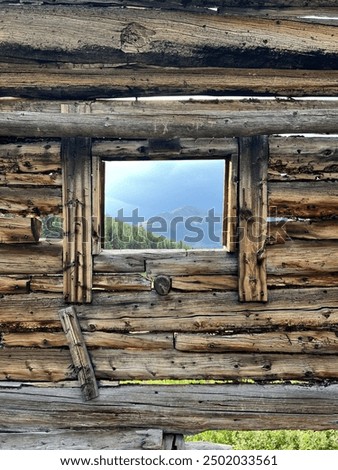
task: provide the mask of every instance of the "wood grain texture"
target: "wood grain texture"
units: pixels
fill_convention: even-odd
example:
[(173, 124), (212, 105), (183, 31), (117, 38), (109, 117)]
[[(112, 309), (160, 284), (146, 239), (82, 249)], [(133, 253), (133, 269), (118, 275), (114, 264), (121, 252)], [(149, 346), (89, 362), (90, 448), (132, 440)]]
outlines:
[(29, 292), (29, 284), (30, 280), (28, 276), (0, 276), (0, 294), (20, 294)]
[(290, 220), (285, 220), (277, 222), (272, 222), (268, 223), (268, 244), (283, 243), (292, 240), (338, 240), (338, 221), (335, 217), (333, 219), (323, 220), (318, 219), (298, 220), (294, 221)]
[[(331, 329), (336, 327), (338, 320), (338, 292), (336, 287), (302, 288), (283, 288), (269, 290), (269, 304), (249, 303), (240, 303), (236, 292), (204, 292), (198, 296), (195, 292), (187, 293), (170, 292), (166, 297), (160, 297), (155, 292), (93, 293), (93, 304), (76, 306), (83, 332), (100, 331), (125, 333), (129, 332), (187, 332), (246, 331), (250, 329), (256, 331), (291, 328), (295, 330)], [(53, 293), (32, 293), (27, 295), (4, 295), (0, 304), (0, 326), (7, 331), (27, 331), (49, 329), (60, 330), (58, 311), (65, 306), (61, 294)]]
[(210, 353), (229, 352), (233, 351), (240, 352), (260, 353), (277, 352), (290, 353), (329, 354), (337, 354), (338, 346), (338, 338), (336, 332), (322, 331), (303, 331), (299, 332), (292, 331), (288, 332), (284, 332), (241, 334), (212, 335), (175, 334), (175, 347), (178, 351), (193, 352), (206, 352)]
[[(111, 349), (96, 349), (91, 351), (91, 358), (93, 363), (96, 379), (119, 380), (159, 380), (163, 379), (186, 380), (194, 379), (217, 380), (237, 380), (242, 379), (265, 380), (336, 380), (338, 373), (338, 368), (335, 355), (270, 353), (258, 354), (232, 353), (188, 353), (166, 350), (154, 350), (150, 351), (127, 349), (123, 350)], [(72, 360), (67, 349), (46, 349), (42, 356), (40, 350), (23, 348), (0, 349), (0, 380), (23, 381), (56, 381), (71, 379), (77, 376), (77, 370), (72, 368)]]
[(32, 188), (12, 186), (8, 187), (0, 186), (0, 212), (25, 215), (39, 215), (58, 214), (62, 212), (61, 187), (40, 187)]
[(38, 244), (22, 244), (0, 245), (0, 273), (8, 275), (15, 274), (57, 274), (62, 273), (62, 249), (59, 243), (52, 244), (48, 242), (41, 242)]
[(313, 182), (307, 181), (294, 184), (291, 182), (269, 182), (268, 186), (269, 196), (269, 212), (271, 217), (304, 218), (331, 217), (337, 215), (338, 199), (338, 188), (335, 181), (317, 181)]
[[(173, 349), (174, 339), (172, 333), (154, 334), (145, 333), (135, 334), (124, 334), (96, 331), (91, 332), (84, 332), (83, 336), (86, 347), (94, 349), (100, 348), (119, 349), (142, 349), (146, 350), (163, 349)], [(1, 337), (1, 347), (10, 348), (21, 347), (45, 349), (67, 347), (68, 345), (64, 332), (57, 331), (53, 332), (4, 332)]]
[(12, 433), (0, 432), (0, 445), (2, 450), (95, 450), (99, 449), (110, 450), (158, 450), (163, 448), (163, 434), (162, 430), (156, 429), (129, 429), (107, 430), (103, 431), (95, 429), (89, 431), (57, 430), (53, 432), (24, 432)]
[(105, 140), (93, 140), (92, 151), (93, 157), (116, 160), (147, 160), (151, 158), (153, 160), (172, 160), (204, 158), (207, 159), (216, 159), (223, 158), (230, 159), (238, 154), (238, 147), (236, 139), (230, 138), (206, 139), (201, 138), (191, 139), (188, 138), (184, 139), (177, 139), (154, 141), (152, 139), (142, 140)]
[(78, 138), (63, 139), (61, 150), (63, 162), (63, 225), (64, 229), (63, 250), (64, 292), (65, 300), (70, 303), (77, 303), (81, 302), (90, 303), (92, 295), (92, 188), (91, 143), (90, 139)]
[(0, 66), (0, 88), (4, 94), (23, 98), (50, 99), (92, 99), (98, 96), (106, 98), (119, 97), (143, 96), (198, 95), (206, 94), (211, 95), (240, 95), (301, 96), (336, 96), (338, 92), (338, 72), (334, 70), (286, 70), (278, 68), (273, 69), (202, 67), (197, 68), (191, 67), (139, 67), (136, 71), (129, 67), (121, 68), (107, 64), (103, 66), (99, 64), (65, 64), (51, 65), (47, 63), (39, 64), (19, 64), (7, 63)]
[(41, 233), (42, 223), (40, 219), (32, 217), (25, 218), (21, 217), (10, 218), (4, 217), (0, 217), (0, 243), (4, 244), (15, 243), (38, 243)]
[(338, 161), (337, 138), (323, 137), (318, 136), (314, 137), (302, 136), (276, 137), (272, 136), (269, 139), (269, 181), (312, 180), (312, 181), (337, 179)]
[[(330, 25), (310, 24), (297, 20), (284, 20), (278, 24), (274, 19), (245, 16), (221, 16), (185, 13), (184, 23), (180, 12), (134, 9), (106, 9), (97, 7), (75, 6), (60, 6), (56, 8), (44, 5), (32, 6), (3, 7), (2, 37), (0, 58), (4, 61), (15, 62), (31, 60), (62, 62), (126, 64), (174, 66), (197, 67), (203, 66), (242, 67), (315, 68), (334, 69), (338, 50), (336, 42), (332, 38), (336, 38), (336, 27)], [(58, 27), (61, 20), (63, 25), (63, 35), (58, 34)]]
[(268, 298), (266, 271), (266, 254), (265, 249), (267, 233), (267, 215), (268, 207), (267, 184), (268, 158), (268, 136), (257, 136), (249, 138), (243, 138), (239, 140), (238, 201), (238, 241), (239, 253), (238, 268), (239, 282), (238, 289), (240, 302), (267, 302)]
[(6, 112), (0, 114), (0, 136), (39, 137), (96, 137), (119, 138), (125, 139), (163, 138), (167, 139), (176, 138), (198, 137), (213, 138), (241, 136), (250, 136), (262, 134), (289, 133), (295, 132), (306, 133), (334, 133), (338, 124), (338, 109), (328, 108), (293, 111), (280, 110), (270, 111), (220, 111), (216, 114), (209, 111), (205, 105), (198, 113), (197, 107), (195, 115), (177, 110), (174, 114), (155, 112), (141, 117), (131, 110), (130, 115), (80, 115), (76, 114), (60, 115), (52, 113), (24, 112)]
[(72, 359), (72, 365), (76, 372), (81, 389), (83, 400), (88, 401), (98, 397), (99, 391), (92, 363), (81, 329), (77, 316), (76, 310), (72, 307), (67, 307), (59, 311), (60, 320), (67, 340)]
[[(61, 5), (67, 4), (72, 5), (93, 4), (97, 3), (101, 5), (122, 7), (129, 6), (148, 7), (168, 9), (173, 9), (180, 8), (188, 10), (196, 8), (204, 8), (206, 9), (216, 7), (219, 9), (226, 7), (251, 8), (255, 8), (272, 7), (276, 8), (295, 7), (304, 7), (308, 8), (309, 4), (308, 0), (224, 0), (195, 0), (191, 1), (181, 0), (97, 0), (44, 0), (42, 3), (46, 4)], [(311, 7), (319, 7), (324, 8), (337, 6), (335, 0), (311, 0)], [(0, 0), (0, 3), (11, 4), (20, 3), (20, 0)], [(35, 3), (35, 0), (25, 0), (25, 4)]]
[[(169, 385), (125, 385), (117, 387), (106, 387), (101, 389), (100, 397), (84, 406), (76, 389), (60, 388), (18, 387), (10, 390), (0, 388), (0, 426), (5, 431), (27, 432), (69, 430), (69, 414), (72, 413), (72, 430), (83, 431), (89, 436), (91, 430), (96, 430), (98, 421), (102, 431), (128, 426), (139, 427), (145, 429), (154, 426), (167, 432), (189, 434), (209, 429), (250, 430), (269, 429), (309, 429), (314, 430), (337, 429), (338, 412), (337, 395), (337, 385), (314, 385), (310, 386), (292, 385), (225, 384), (221, 385)], [(114, 419), (112, 423), (112, 412)]]

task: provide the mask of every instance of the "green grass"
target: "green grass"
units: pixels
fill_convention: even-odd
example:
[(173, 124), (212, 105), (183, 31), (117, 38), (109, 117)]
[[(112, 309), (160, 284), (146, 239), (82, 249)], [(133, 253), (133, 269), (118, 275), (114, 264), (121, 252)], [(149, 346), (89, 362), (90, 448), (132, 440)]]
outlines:
[(207, 431), (197, 435), (186, 437), (185, 441), (205, 441), (225, 444), (230, 445), (236, 450), (338, 450), (338, 431), (329, 430), (325, 431), (297, 431), (280, 430), (276, 431)]

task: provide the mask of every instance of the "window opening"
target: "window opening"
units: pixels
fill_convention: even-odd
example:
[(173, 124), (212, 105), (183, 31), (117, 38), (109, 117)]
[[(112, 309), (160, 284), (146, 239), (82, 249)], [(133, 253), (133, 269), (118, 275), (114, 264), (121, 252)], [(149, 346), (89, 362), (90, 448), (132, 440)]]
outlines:
[(225, 169), (225, 160), (185, 160), (175, 161), (105, 161), (105, 237), (104, 248), (109, 249), (217, 249), (223, 247), (222, 233)]

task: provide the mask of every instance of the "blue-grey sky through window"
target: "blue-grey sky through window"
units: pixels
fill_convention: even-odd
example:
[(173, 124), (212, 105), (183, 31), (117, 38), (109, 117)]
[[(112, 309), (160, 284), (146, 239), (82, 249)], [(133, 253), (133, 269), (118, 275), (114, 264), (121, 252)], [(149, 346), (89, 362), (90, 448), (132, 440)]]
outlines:
[[(146, 224), (149, 220), (155, 222), (146, 228), (154, 229), (156, 234), (171, 237), (175, 237), (177, 242), (190, 234), (178, 227), (174, 234), (169, 231), (159, 232), (160, 223), (151, 218), (160, 216), (168, 220), (177, 217), (199, 217), (199, 219), (191, 220), (193, 226), (199, 226), (202, 231), (210, 231), (210, 227), (206, 228), (206, 221), (208, 214), (219, 218), (213, 222), (213, 229), (220, 237), (223, 208), (224, 174), (225, 169), (224, 160), (189, 160), (183, 161), (106, 161), (105, 202), (105, 214), (120, 219), (121, 214), (128, 219), (136, 209), (138, 216)], [(193, 247), (220, 247), (220, 241), (216, 242), (211, 232), (211, 240), (198, 240), (198, 243), (191, 243), (192, 237), (187, 237)], [(210, 239), (210, 233), (203, 234), (203, 239)]]

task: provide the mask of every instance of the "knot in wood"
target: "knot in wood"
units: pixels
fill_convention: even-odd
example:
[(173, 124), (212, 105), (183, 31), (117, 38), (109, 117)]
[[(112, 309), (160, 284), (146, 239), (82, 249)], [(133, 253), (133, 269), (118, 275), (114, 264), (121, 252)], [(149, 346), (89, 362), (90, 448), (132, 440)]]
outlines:
[(121, 50), (126, 53), (134, 53), (145, 52), (151, 49), (149, 45), (151, 36), (155, 35), (155, 31), (153, 31), (145, 27), (138, 23), (133, 22), (127, 25), (121, 32), (120, 41), (121, 39)]
[(169, 292), (171, 288), (171, 279), (169, 276), (163, 275), (158, 275), (154, 280), (154, 287), (156, 292), (160, 295), (167, 295)]

